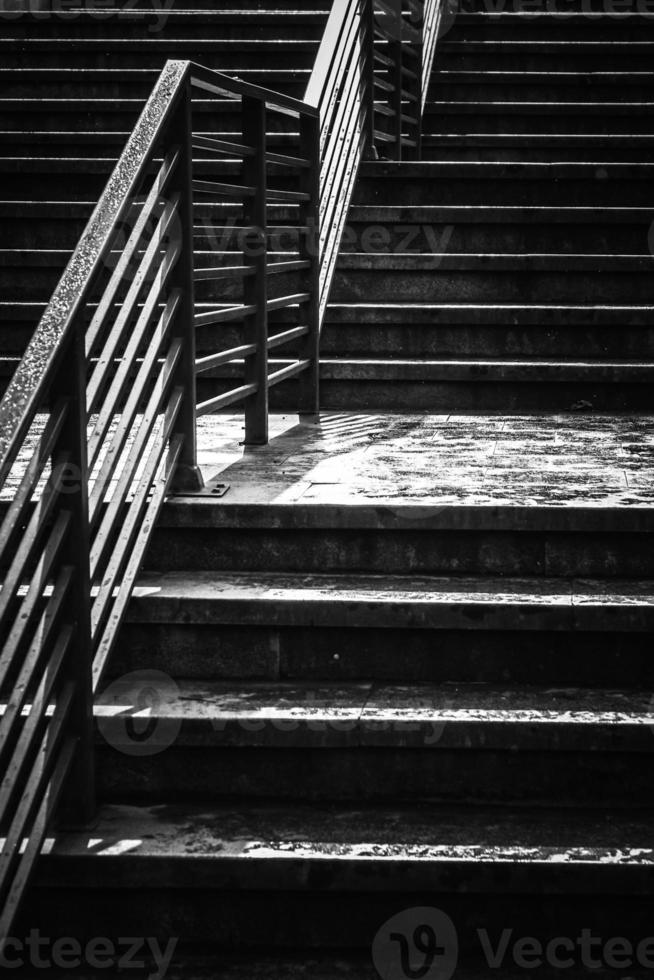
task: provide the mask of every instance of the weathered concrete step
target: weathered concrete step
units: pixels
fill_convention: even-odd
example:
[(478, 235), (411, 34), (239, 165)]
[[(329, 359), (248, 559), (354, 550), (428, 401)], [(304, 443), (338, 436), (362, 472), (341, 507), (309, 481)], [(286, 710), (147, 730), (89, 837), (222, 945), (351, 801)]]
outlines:
[[(401, 352), (403, 357), (434, 359), (446, 357), (516, 357), (523, 360), (531, 357), (579, 359), (654, 358), (654, 328), (649, 307), (538, 307), (392, 303), (383, 305), (359, 303), (355, 304), (332, 304), (328, 310), (321, 348), (323, 356), (362, 357), (369, 355), (373, 336), (377, 356), (392, 357)], [(217, 342), (216, 335), (197, 338), (208, 349)]]
[[(305, 502), (266, 504), (240, 502), (237, 494), (218, 505), (215, 500), (182, 500), (166, 504), (146, 558), (145, 568), (158, 571), (255, 571), (265, 567), (269, 572), (423, 575), (487, 575), (505, 577), (598, 577), (654, 578), (654, 556), (650, 539), (654, 529), (647, 507), (556, 506), (567, 486), (563, 476), (540, 477), (541, 493), (531, 477), (520, 494), (523, 506), (497, 499), (497, 503), (477, 506), (439, 502), (439, 498), (455, 496), (447, 477), (422, 474), (431, 489), (426, 503), (419, 497), (407, 502), (412, 475), (406, 474), (378, 490), (372, 500), (352, 502), (346, 487), (314, 485)], [(603, 483), (592, 469), (579, 475), (571, 491), (580, 499), (598, 493)], [(358, 379), (354, 389), (369, 397), (371, 386)], [(429, 386), (418, 383), (415, 387), (422, 392), (424, 412)], [(552, 505), (538, 505), (534, 497), (550, 497)], [(505, 480), (512, 478), (512, 467), (507, 464)], [(586, 389), (578, 383), (573, 386), (578, 395)], [(297, 472), (291, 482), (301, 480)]]
[(508, 132), (498, 133), (471, 132), (461, 133), (443, 132), (440, 126), (438, 132), (423, 131), (422, 146), (423, 160), (438, 162), (504, 162), (549, 164), (554, 158), (557, 162), (586, 163), (601, 167), (606, 163), (628, 163), (648, 159), (654, 146), (654, 137), (646, 134), (613, 134), (525, 133)]
[[(360, 975), (370, 980), (375, 976), (369, 947), (382, 926), (399, 911), (427, 905), (442, 909), (438, 935), (452, 939), (460, 955), (478, 955), (484, 966), (470, 973), (460, 958), (456, 974), (467, 980), (479, 980), (489, 972), (481, 940), (495, 951), (508, 921), (514, 938), (576, 936), (584, 929), (606, 938), (618, 934), (639, 942), (650, 933), (651, 815), (624, 809), (601, 814), (560, 809), (528, 810), (429, 807), (318, 807), (181, 805), (168, 801), (160, 807), (103, 806), (94, 830), (58, 835), (53, 850), (43, 858), (29, 911), (45, 935), (123, 936), (135, 934), (161, 938), (164, 952), (172, 935), (186, 941), (235, 946), (277, 950), (265, 969), (215, 969), (209, 976), (233, 979), (277, 977), (359, 980), (359, 973), (341, 968), (360, 949), (368, 965)], [(291, 952), (299, 934), (312, 961), (310, 970), (299, 969)], [(110, 911), (101, 884), (111, 879), (119, 899)], [(326, 968), (316, 946), (331, 948), (340, 965)], [(501, 974), (514, 980), (522, 974), (507, 964), (513, 953), (508, 947)], [(592, 948), (601, 958), (604, 939)], [(131, 842), (129, 847), (111, 846), (118, 841)], [(221, 955), (220, 967), (232, 961)], [(569, 976), (581, 977), (573, 965)]]
[(621, 103), (602, 104), (592, 103), (546, 103), (506, 102), (499, 100), (495, 102), (445, 102), (427, 104), (425, 111), (425, 128), (428, 133), (490, 134), (509, 135), (549, 134), (574, 135), (588, 133), (595, 135), (652, 135), (651, 110), (647, 104)]
[[(215, 799), (235, 796), (303, 800), (432, 800), (437, 801), (602, 806), (622, 804), (624, 781), (629, 780), (631, 806), (653, 806), (654, 797), (648, 772), (642, 763), (653, 753), (651, 695), (630, 690), (612, 691), (529, 688), (516, 690), (488, 685), (274, 684), (189, 681), (137, 674), (114, 680), (98, 698), (94, 709), (100, 799), (107, 801), (161, 802), (171, 798), (171, 784), (178, 799)], [(143, 752), (150, 737), (157, 752)], [(147, 723), (142, 720), (144, 702), (149, 707)]]
[(556, 42), (589, 44), (595, 42), (614, 44), (635, 42), (640, 43), (654, 40), (654, 12), (643, 13), (621, 12), (570, 12), (564, 16), (554, 13), (525, 12), (507, 12), (497, 15), (490, 13), (460, 13), (446, 35), (447, 43), (467, 42), (478, 43), (485, 41), (540, 43)]
[(515, 253), (578, 253), (650, 254), (650, 233), (654, 212), (648, 208), (593, 208), (481, 206), (433, 206), (399, 207), (379, 205), (356, 205), (351, 208), (341, 247), (341, 252), (384, 254), (458, 252)]
[(566, 580), (451, 577), (290, 575), (257, 573), (247, 575), (189, 572), (146, 576), (139, 582), (129, 611), (130, 622), (205, 625), (352, 627), (504, 630), (647, 631), (654, 627), (654, 582), (644, 581)]
[[(2, 88), (3, 98), (34, 98), (40, 92), (47, 91), (49, 98), (79, 97), (83, 95), (87, 98), (148, 98), (161, 72), (155, 68), (114, 69), (110, 68), (0, 68), (0, 84)], [(305, 92), (310, 73), (308, 69), (300, 70), (273, 70), (241, 69), (238, 73), (243, 80), (301, 98)]]
[(176, 38), (154, 35), (146, 38), (107, 39), (26, 38), (18, 46), (14, 37), (0, 37), (0, 52), (4, 68), (38, 66), (42, 68), (148, 68), (162, 69), (167, 58), (187, 58), (215, 70), (235, 72), (247, 67), (261, 71), (269, 68), (279, 70), (312, 68), (319, 41), (290, 39), (281, 45), (248, 37), (233, 41), (203, 37), (197, 38)]
[(3, 21), (4, 36), (18, 40), (27, 39), (31, 43), (38, 39), (71, 41), (109, 39), (113, 41), (152, 39), (163, 40), (170, 45), (171, 40), (192, 42), (200, 32), (213, 41), (231, 41), (236, 42), (257, 40), (263, 43), (279, 43), (280, 38), (290, 42), (295, 41), (319, 40), (329, 11), (235, 11), (215, 9), (185, 10), (170, 9), (159, 11), (151, 10), (80, 10), (62, 11), (53, 17), (26, 16)]
[(486, 41), (470, 39), (452, 40), (446, 35), (442, 41), (438, 67), (445, 70), (570, 72), (587, 71), (651, 71), (653, 42), (648, 40), (615, 41), (609, 40), (512, 40), (495, 39)]
[(537, 101), (547, 101), (557, 97), (564, 101), (604, 102), (648, 100), (654, 89), (654, 73), (638, 71), (611, 72), (607, 71), (566, 72), (544, 71), (508, 71), (442, 70), (437, 66), (431, 78), (427, 98), (480, 99), (499, 99)]
[(363, 163), (354, 203), (371, 205), (392, 203), (397, 206), (442, 205), (578, 206), (594, 207), (619, 206), (625, 207), (651, 206), (649, 183), (654, 175), (654, 165), (649, 163), (573, 162), (524, 163), (520, 162), (440, 162), (425, 161), (418, 163)]
[(403, 301), (407, 302), (530, 303), (572, 303), (581, 295), (588, 303), (600, 305), (630, 301), (648, 303), (654, 300), (653, 257), (649, 255), (501, 254), (456, 253), (438, 251), (431, 253), (348, 253), (340, 255), (331, 295), (335, 303), (368, 302), (374, 297), (380, 302)]

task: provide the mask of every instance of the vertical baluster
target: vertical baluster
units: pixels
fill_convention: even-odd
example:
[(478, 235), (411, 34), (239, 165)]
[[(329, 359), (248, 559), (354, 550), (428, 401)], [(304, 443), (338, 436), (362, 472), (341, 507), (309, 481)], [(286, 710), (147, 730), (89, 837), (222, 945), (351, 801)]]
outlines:
[(189, 72), (185, 85), (181, 88), (180, 103), (171, 122), (170, 143), (179, 147), (179, 156), (169, 187), (170, 196), (179, 195), (178, 220), (173, 223), (171, 235), (179, 236), (181, 243), (181, 253), (169, 278), (169, 289), (180, 291), (180, 301), (171, 336), (182, 339), (182, 352), (172, 385), (183, 388), (184, 395), (176, 423), (171, 433), (171, 439), (180, 434), (184, 437), (181, 454), (173, 482), (173, 489), (178, 492), (193, 492), (202, 488), (203, 480), (197, 462), (196, 410), (197, 404), (195, 363), (196, 359), (194, 276), (194, 257), (192, 125), (191, 81)]
[(244, 198), (244, 220), (252, 229), (244, 241), (244, 264), (252, 269), (252, 274), (244, 280), (247, 302), (255, 305), (255, 312), (244, 320), (244, 344), (256, 344), (256, 354), (245, 361), (245, 384), (257, 384), (257, 391), (245, 401), (245, 443), (249, 445), (267, 444), (268, 438), (268, 326), (267, 303), (267, 220), (266, 105), (258, 99), (244, 97), (242, 101), (243, 127), (243, 143), (255, 149), (255, 155), (245, 157), (243, 164), (243, 183), (255, 188), (254, 196)]
[(74, 698), (71, 711), (69, 731), (76, 740), (76, 751), (62, 801), (63, 819), (70, 824), (83, 824), (92, 819), (95, 807), (92, 670), (93, 656), (91, 625), (90, 539), (88, 503), (87, 418), (86, 389), (87, 377), (84, 333), (80, 323), (75, 330), (71, 345), (51, 387), (50, 398), (52, 406), (64, 399), (68, 404), (65, 420), (52, 454), (52, 490), (60, 493), (58, 506), (72, 516), (59, 559), (60, 566), (71, 566), (75, 572), (61, 613), (61, 622), (73, 626), (73, 634), (62, 669), (62, 681), (71, 681), (74, 686)]
[(308, 324), (309, 332), (302, 344), (300, 358), (310, 360), (310, 366), (300, 377), (299, 408), (300, 414), (315, 416), (319, 411), (319, 355), (320, 333), (320, 262), (319, 247), (320, 241), (319, 224), (320, 182), (320, 122), (318, 118), (300, 116), (300, 141), (301, 153), (311, 161), (311, 167), (301, 170), (300, 189), (309, 194), (310, 200), (301, 206), (299, 259), (309, 260), (310, 265), (304, 276), (302, 291), (309, 292), (309, 300), (300, 306), (300, 324)]

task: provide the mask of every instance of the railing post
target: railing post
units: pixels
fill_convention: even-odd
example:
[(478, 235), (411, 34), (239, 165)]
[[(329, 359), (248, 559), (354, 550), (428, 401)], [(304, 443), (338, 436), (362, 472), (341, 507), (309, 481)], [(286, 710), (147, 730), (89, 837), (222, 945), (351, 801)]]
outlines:
[(263, 101), (250, 97), (242, 97), (242, 128), (244, 145), (254, 149), (254, 155), (245, 157), (243, 164), (243, 185), (254, 188), (254, 194), (244, 198), (244, 217), (248, 230), (244, 238), (244, 264), (252, 273), (243, 281), (248, 303), (254, 306), (255, 312), (245, 317), (243, 343), (255, 345), (257, 353), (245, 359), (245, 384), (256, 384), (257, 391), (247, 398), (245, 408), (245, 445), (265, 445), (268, 440), (268, 354), (267, 257), (268, 241), (267, 222), (266, 107)]
[(63, 399), (68, 403), (65, 419), (52, 455), (52, 492), (58, 493), (61, 509), (70, 512), (70, 522), (60, 554), (61, 565), (72, 568), (72, 579), (61, 615), (61, 621), (70, 623), (74, 631), (62, 668), (62, 682), (70, 682), (74, 690), (69, 729), (76, 742), (76, 750), (62, 799), (62, 819), (70, 825), (83, 825), (91, 820), (95, 811), (93, 695), (92, 689), (93, 645), (91, 627), (90, 535), (88, 502), (89, 482), (87, 451), (87, 422), (86, 387), (87, 377), (84, 332), (79, 322), (63, 365), (59, 367), (50, 395), (53, 406)]
[(172, 335), (182, 339), (182, 351), (173, 384), (183, 389), (184, 394), (177, 420), (171, 434), (171, 439), (178, 435), (183, 435), (183, 445), (171, 488), (176, 492), (193, 492), (202, 488), (203, 480), (197, 461), (196, 409), (197, 405), (194, 271), (193, 168), (191, 82), (189, 73), (180, 95), (180, 103), (171, 122), (170, 140), (179, 150), (178, 160), (170, 182), (169, 196), (179, 195), (178, 222), (173, 225), (173, 234), (180, 236), (181, 252), (169, 278), (170, 291), (179, 290), (180, 300)]
[(301, 348), (300, 358), (310, 360), (310, 366), (300, 377), (299, 414), (314, 417), (319, 414), (319, 369), (320, 325), (320, 179), (321, 158), (320, 153), (320, 118), (302, 115), (300, 119), (300, 148), (310, 161), (310, 167), (301, 170), (300, 189), (309, 195), (309, 201), (301, 207), (299, 247), (299, 258), (310, 263), (306, 278), (306, 290), (309, 294), (309, 300), (300, 306), (300, 324), (306, 323), (308, 331)]

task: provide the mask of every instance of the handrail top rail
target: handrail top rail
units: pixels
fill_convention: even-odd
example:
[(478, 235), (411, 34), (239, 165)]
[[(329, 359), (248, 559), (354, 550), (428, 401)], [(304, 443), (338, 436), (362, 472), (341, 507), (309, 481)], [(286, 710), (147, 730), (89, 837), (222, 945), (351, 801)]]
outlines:
[(164, 126), (169, 118), (189, 73), (190, 62), (168, 60), (134, 128), (78, 243), (62, 275), (0, 403), (0, 482), (13, 462), (13, 451), (25, 436), (70, 335), (75, 318), (87, 297), (88, 291), (109, 248), (117, 225), (127, 208), (131, 194), (139, 183)]
[(353, 4), (359, 6), (360, 0), (333, 0), (329, 16), (304, 96), (306, 103), (319, 110), (322, 94), (327, 83), (330, 69), (332, 65), (337, 47), (336, 41), (340, 36)]
[(202, 66), (194, 62), (190, 62), (190, 68), (193, 83), (215, 94), (222, 94), (253, 98), (266, 103), (267, 106), (299, 116), (317, 117), (318, 109), (309, 103), (242, 80)]
[(69, 337), (76, 316), (87, 297), (89, 288), (109, 248), (117, 225), (129, 204), (130, 198), (141, 179), (186, 82), (192, 78), (202, 86), (218, 93), (255, 98), (288, 112), (317, 116), (317, 110), (305, 103), (184, 60), (168, 60), (165, 65), (150, 95), (98, 202), (0, 402), (0, 482), (13, 462), (16, 448), (24, 438), (50, 381), (54, 369)]

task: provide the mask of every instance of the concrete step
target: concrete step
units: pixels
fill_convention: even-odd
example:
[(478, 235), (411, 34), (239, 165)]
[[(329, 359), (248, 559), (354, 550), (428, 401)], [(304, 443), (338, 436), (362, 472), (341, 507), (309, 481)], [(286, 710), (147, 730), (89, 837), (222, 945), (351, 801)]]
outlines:
[(650, 255), (650, 231), (654, 217), (654, 210), (647, 208), (484, 207), (428, 206), (416, 207), (372, 206), (356, 205), (351, 208), (341, 250), (346, 253), (374, 254), (473, 253), (477, 252), (526, 254), (546, 253), (563, 255), (567, 253)]
[(646, 10), (638, 11), (569, 11), (563, 15), (556, 12), (525, 10), (515, 12), (507, 11), (497, 14), (490, 12), (460, 13), (445, 36), (450, 44), (462, 41), (476, 43), (488, 40), (498, 40), (503, 43), (520, 42), (534, 43), (541, 42), (562, 42), (571, 44), (580, 41), (586, 44), (597, 42), (619, 44), (633, 41), (641, 43), (654, 39), (654, 11)]
[[(153, 68), (114, 69), (90, 68), (81, 69), (69, 68), (35, 68), (0, 68), (0, 81), (4, 99), (34, 98), (38, 91), (48, 91), (48, 98), (139, 98), (144, 100), (148, 98), (159, 75), (159, 69)], [(310, 73), (309, 69), (299, 70), (261, 70), (240, 68), (238, 74), (243, 80), (300, 98), (305, 92)]]
[(439, 68), (445, 70), (569, 72), (590, 71), (624, 71), (647, 72), (651, 70), (654, 41), (649, 39), (615, 40), (586, 40), (582, 38), (574, 40), (538, 40), (524, 37), (518, 40), (489, 39), (481, 40), (468, 37), (453, 41), (450, 30), (442, 39)]
[(654, 164), (642, 162), (620, 163), (599, 162), (595, 163), (549, 163), (437, 162), (426, 161), (418, 163), (364, 163), (353, 203), (369, 205), (392, 204), (396, 206), (447, 205), (478, 205), (586, 207), (620, 207), (651, 206), (649, 184), (654, 174)]
[[(370, 351), (373, 330), (375, 351), (379, 357), (394, 357), (401, 351), (404, 357), (434, 359), (449, 357), (495, 357), (584, 359), (591, 356), (596, 359), (625, 358), (652, 360), (654, 356), (654, 338), (651, 307), (610, 307), (529, 305), (419, 304), (388, 303), (382, 306), (371, 303), (332, 304), (328, 310), (322, 349), (324, 356), (365, 357)], [(208, 349), (217, 343), (217, 336), (211, 334), (198, 340)]]
[[(369, 965), (360, 976), (371, 980), (370, 946), (386, 922), (399, 912), (426, 905), (440, 909), (439, 935), (453, 939), (457, 976), (478, 980), (490, 970), (482, 949), (495, 951), (508, 920), (514, 937), (578, 936), (583, 928), (606, 938), (618, 934), (639, 942), (650, 933), (651, 909), (648, 888), (651, 859), (651, 815), (626, 809), (596, 813), (561, 809), (455, 808), (429, 806), (324, 807), (265, 805), (181, 805), (168, 801), (160, 807), (104, 806), (91, 833), (59, 833), (54, 848), (44, 857), (30, 906), (31, 920), (47, 935), (159, 937), (164, 952), (172, 935), (181, 938), (170, 975), (174, 977), (186, 942), (241, 948), (243, 971), (223, 955), (209, 975), (237, 980), (275, 976), (359, 979), (359, 974), (342, 969), (360, 950)], [(305, 972), (291, 952), (300, 935), (312, 968)], [(263, 958), (274, 947), (275, 960), (252, 972), (246, 949)], [(317, 946), (330, 950), (341, 966), (324, 968)], [(110, 905), (101, 884), (109, 879), (119, 900)], [(464, 957), (478, 956), (484, 966), (468, 974)], [(506, 963), (502, 976), (517, 977)], [(602, 958), (602, 940), (591, 948)], [(384, 953), (377, 940), (372, 955)]]
[[(99, 697), (94, 708), (99, 796), (106, 802), (129, 801), (154, 804), (172, 800), (250, 798), (306, 801), (431, 800), (444, 803), (551, 804), (601, 807), (623, 805), (625, 780), (630, 784), (630, 806), (652, 807), (654, 795), (645, 763), (653, 751), (651, 696), (634, 690), (605, 691), (463, 684), (428, 685), (272, 683), (205, 682), (135, 674), (114, 680)], [(142, 720), (144, 703), (149, 707), (147, 723)]]
[(176, 9), (111, 9), (100, 12), (83, 8), (57, 12), (54, 16), (24, 16), (3, 20), (5, 38), (26, 39), (31, 43), (38, 39), (74, 41), (92, 40), (135, 41), (154, 39), (170, 44), (179, 41), (193, 42), (200, 34), (213, 41), (257, 41), (274, 45), (282, 37), (287, 41), (320, 41), (329, 10), (324, 8), (313, 11), (266, 10)]
[(516, 101), (507, 101), (500, 98), (491, 102), (486, 94), (485, 100), (435, 101), (426, 103), (424, 128), (430, 134), (448, 133), (459, 134), (531, 134), (583, 135), (586, 131), (594, 135), (652, 135), (652, 102), (626, 102)]
[(629, 581), (436, 577), (207, 572), (190, 571), (146, 576), (139, 583), (110, 668), (112, 678), (136, 670), (155, 669), (197, 680), (324, 680), (332, 682), (373, 679), (399, 682), (476, 682), (600, 687), (619, 685), (627, 675), (654, 679), (649, 647), (654, 588), (651, 582)]
[(649, 98), (654, 91), (654, 73), (633, 71), (588, 71), (566, 72), (510, 71), (440, 70), (438, 63), (429, 83), (428, 99), (451, 99), (455, 101), (470, 99), (477, 101), (487, 99), (513, 101), (547, 101), (552, 100), (594, 102), (631, 102)]
[[(251, 572), (261, 570), (307, 574), (456, 575), (553, 578), (596, 577), (653, 578), (654, 562), (650, 538), (654, 529), (646, 508), (575, 506), (572, 500), (601, 487), (596, 469), (582, 470), (570, 488), (572, 496), (564, 495), (564, 475), (541, 478), (542, 494), (537, 494), (533, 479), (513, 495), (523, 504), (500, 499), (493, 506), (451, 503), (457, 497), (446, 476), (435, 477), (426, 458), (421, 472), (419, 461), (411, 456), (411, 476), (391, 453), (383, 457), (387, 470), (400, 469), (385, 487), (375, 475), (379, 471), (372, 459), (366, 477), (375, 493), (371, 501), (365, 492), (347, 498), (347, 487), (338, 487), (338, 469), (330, 475), (330, 485), (320, 486), (318, 472), (299, 480), (306, 492), (305, 480), (317, 482), (305, 500), (261, 504), (240, 502), (238, 495), (224, 498), (219, 506), (214, 499), (184, 499), (166, 504), (144, 565), (153, 571)], [(419, 472), (431, 490), (412, 500), (409, 488)], [(496, 475), (499, 480), (509, 481), (519, 463), (506, 461)], [(551, 499), (551, 505), (537, 506), (533, 495)], [(284, 478), (286, 468), (277, 464), (278, 480)], [(461, 497), (460, 475), (453, 474)], [(287, 480), (298, 471), (291, 467)]]
[(654, 300), (654, 258), (650, 255), (583, 255), (562, 253), (540, 254), (507, 253), (487, 254), (440, 252), (431, 253), (353, 253), (340, 255), (331, 295), (332, 301), (338, 303), (369, 302), (375, 297), (378, 302), (439, 303), (535, 303), (570, 304), (582, 295), (587, 303), (598, 305), (623, 304), (630, 301), (647, 304)]
[(490, 163), (507, 162), (548, 164), (554, 162), (586, 163), (601, 167), (606, 163), (628, 163), (650, 158), (654, 145), (654, 136), (630, 133), (631, 134), (548, 133), (544, 134), (508, 132), (497, 133), (477, 132), (454, 133), (445, 131), (440, 127), (441, 131), (422, 133), (423, 160), (438, 162), (486, 162)]

